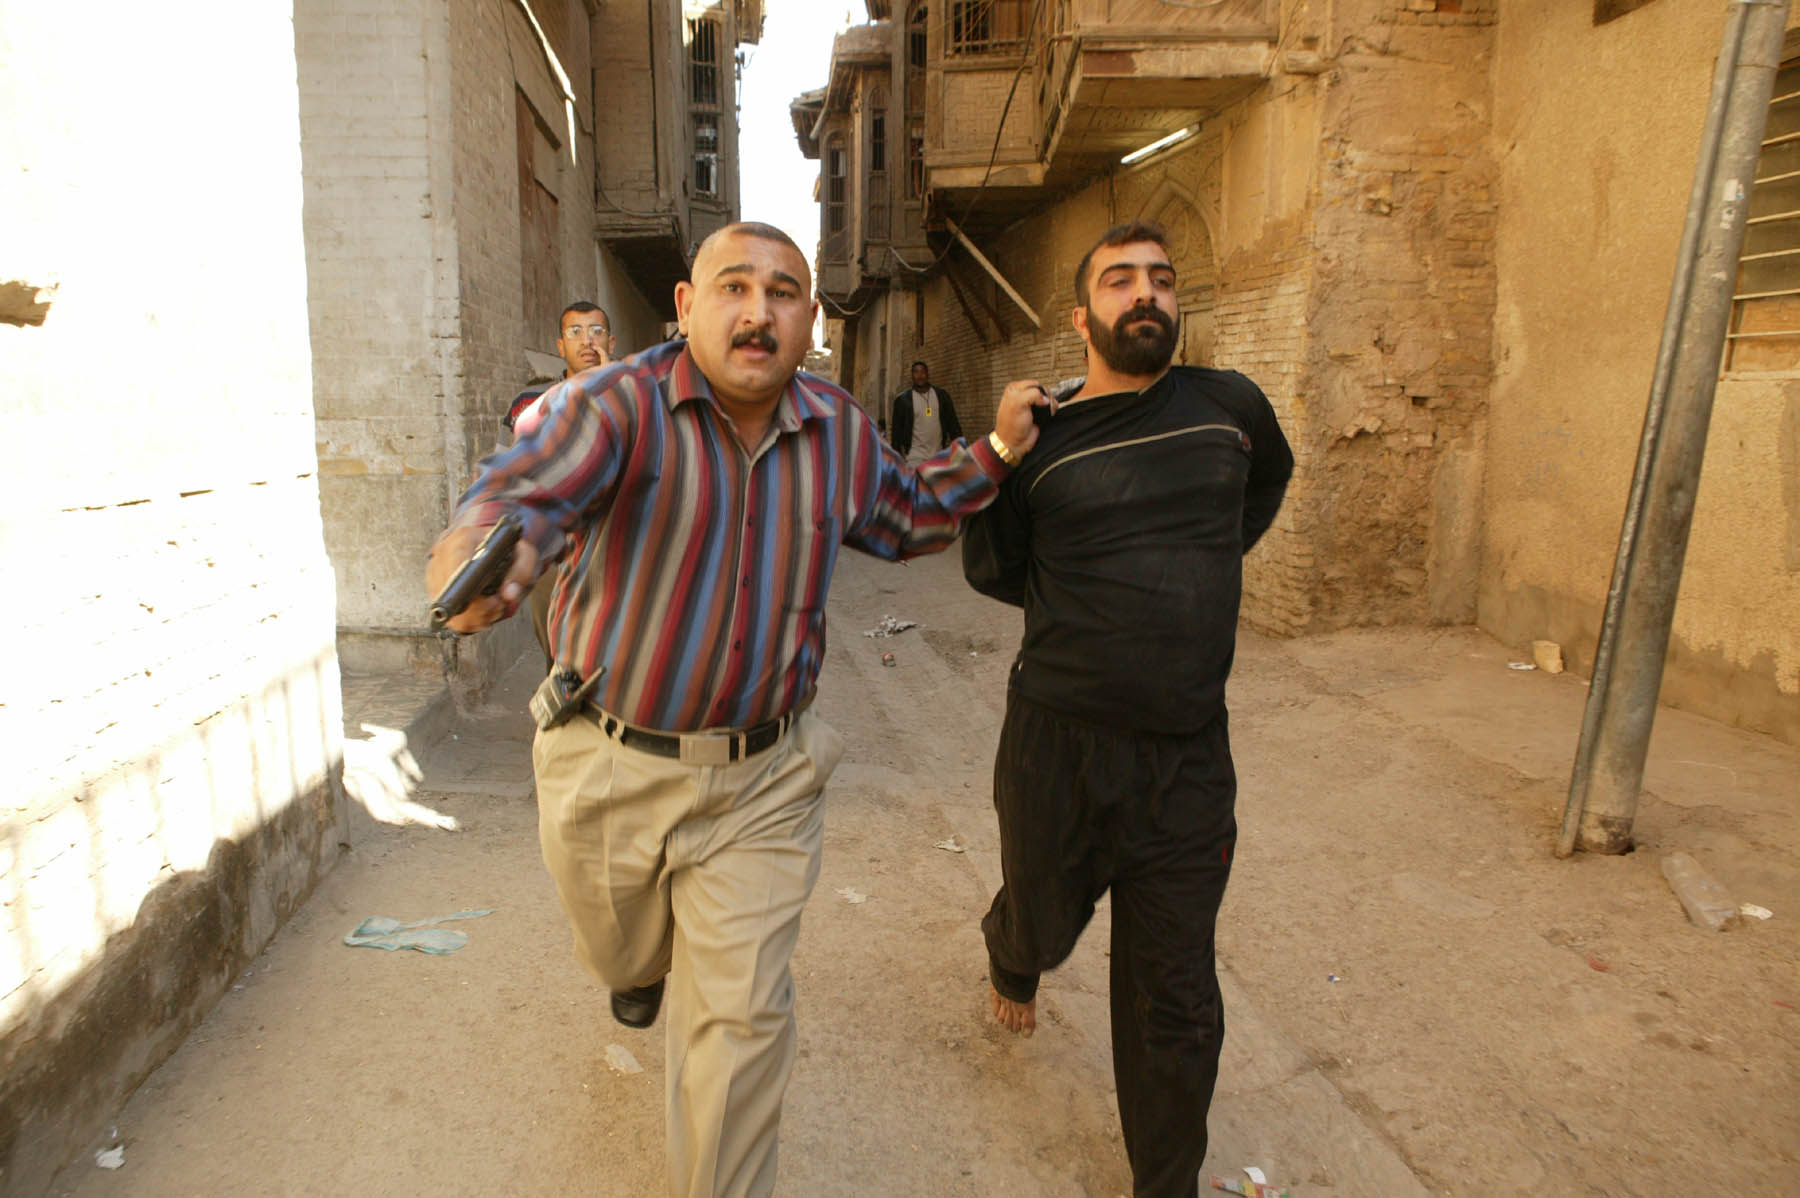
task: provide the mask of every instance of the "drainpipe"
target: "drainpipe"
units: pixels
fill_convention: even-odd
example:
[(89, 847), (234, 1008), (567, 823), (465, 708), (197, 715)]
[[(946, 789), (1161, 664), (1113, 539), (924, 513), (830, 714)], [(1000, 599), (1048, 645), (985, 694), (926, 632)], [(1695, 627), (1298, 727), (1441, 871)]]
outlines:
[(1786, 25), (1789, 0), (1735, 0), (1728, 16), (1640, 443), (1604, 615), (1556, 856), (1567, 857), (1577, 848), (1610, 855), (1632, 848), (1632, 830), (1661, 682), (1732, 300), (1748, 205)]

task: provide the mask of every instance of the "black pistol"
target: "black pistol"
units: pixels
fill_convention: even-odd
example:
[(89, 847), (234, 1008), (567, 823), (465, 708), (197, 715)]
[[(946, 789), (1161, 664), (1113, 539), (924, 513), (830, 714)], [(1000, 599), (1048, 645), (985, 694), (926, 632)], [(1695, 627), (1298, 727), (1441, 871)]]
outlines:
[(522, 534), (522, 523), (516, 513), (509, 513), (493, 526), (472, 555), (433, 602), (430, 609), (430, 628), (435, 632), (443, 630), (448, 621), (466, 609), (478, 596), (492, 594), (497, 591), (511, 566), (515, 548)]

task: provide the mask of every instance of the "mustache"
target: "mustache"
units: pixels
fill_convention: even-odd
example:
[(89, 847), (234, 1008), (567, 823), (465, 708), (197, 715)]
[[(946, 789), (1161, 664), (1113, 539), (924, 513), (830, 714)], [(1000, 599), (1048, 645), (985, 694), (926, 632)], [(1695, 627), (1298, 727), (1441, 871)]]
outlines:
[(776, 353), (779, 347), (777, 339), (766, 330), (757, 329), (739, 332), (733, 336), (730, 343), (732, 348), (748, 345), (753, 345), (769, 353)]
[(1116, 330), (1121, 330), (1132, 322), (1145, 319), (1155, 322), (1165, 333), (1173, 333), (1175, 329), (1174, 320), (1165, 312), (1151, 303), (1135, 307), (1120, 317), (1112, 327)]

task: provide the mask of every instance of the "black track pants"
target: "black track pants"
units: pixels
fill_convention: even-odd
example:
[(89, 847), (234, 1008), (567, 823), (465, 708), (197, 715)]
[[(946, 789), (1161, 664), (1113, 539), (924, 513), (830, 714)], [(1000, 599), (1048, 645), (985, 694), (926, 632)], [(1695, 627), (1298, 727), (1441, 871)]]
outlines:
[(1010, 693), (995, 766), (995, 800), (1002, 850), (1003, 884), (983, 922), (994, 985), (1002, 995), (1020, 1002), (1034, 998), (1039, 974), (1067, 959), (1102, 893), (1112, 889), (1111, 1012), (1114, 1070), (1123, 1132), (1137, 1196), (1194, 1195), (1207, 1144), (1206, 1118), (1217, 1076), (1224, 1021), (1214, 961), (1214, 924), (1228, 878), (1235, 840), (1235, 781), (1224, 715), (1191, 737), (1146, 736), (1115, 732), (1062, 717)]

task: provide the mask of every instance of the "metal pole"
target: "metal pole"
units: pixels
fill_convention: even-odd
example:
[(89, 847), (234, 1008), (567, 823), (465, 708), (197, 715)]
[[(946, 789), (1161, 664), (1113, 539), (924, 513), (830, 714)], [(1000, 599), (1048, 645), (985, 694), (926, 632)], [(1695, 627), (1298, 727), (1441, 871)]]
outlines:
[(1692, 518), (1719, 365), (1732, 309), (1732, 295), (1748, 204), (1786, 25), (1788, 0), (1734, 0), (1728, 17), (1634, 473), (1609, 592), (1556, 855), (1566, 857), (1577, 848), (1615, 854), (1630, 850), (1632, 830)]

